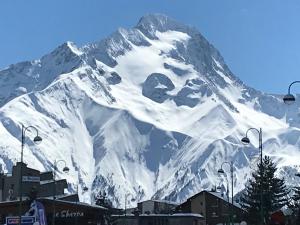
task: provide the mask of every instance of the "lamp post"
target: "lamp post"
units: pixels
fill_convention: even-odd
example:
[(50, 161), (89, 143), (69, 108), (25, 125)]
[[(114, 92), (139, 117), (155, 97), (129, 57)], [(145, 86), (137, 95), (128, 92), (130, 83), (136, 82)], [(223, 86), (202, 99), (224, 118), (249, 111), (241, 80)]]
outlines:
[[(221, 168), (218, 171), (218, 173), (222, 174), (226, 174), (225, 173), (223, 169), (223, 165), (228, 164), (230, 166), (231, 180), (231, 200), (230, 215), (230, 221), (231, 225), (233, 221), (232, 222), (233, 216), (232, 218), (233, 212), (233, 185), (234, 185), (233, 182), (234, 184), (233, 179), (233, 164), (232, 160), (231, 162), (224, 161), (226, 162), (224, 162), (221, 164)], [(229, 198), (228, 201), (229, 203)]]
[(295, 81), (291, 83), (288, 88), (288, 94), (283, 97), (283, 99), (284, 103), (289, 105), (294, 103), (295, 101), (295, 97), (294, 95), (290, 93), (291, 86), (296, 83), (300, 83), (300, 81)]
[[(250, 140), (247, 135), (250, 130), (254, 130), (258, 132), (259, 138), (259, 143), (260, 157), (261, 171), (260, 170), (261, 181), (262, 183), (263, 171), (263, 160), (262, 143), (262, 128), (259, 129), (259, 130), (256, 128), (249, 128), (246, 132), (246, 136), (241, 139), (241, 142), (245, 144), (250, 144)], [(261, 182), (260, 189), (260, 210), (261, 224), (264, 224), (264, 220), (263, 205), (263, 187)]]
[(64, 163), (63, 173), (64, 171), (65, 173), (69, 172), (69, 168), (66, 165), (66, 161), (64, 160), (56, 160), (54, 161), (53, 174), (53, 206), (52, 204), (53, 210), (52, 225), (55, 225), (55, 213), (56, 215), (55, 209), (56, 211), (55, 207), (56, 193), (56, 172), (58, 168), (57, 169), (57, 164), (61, 162)]
[(125, 207), (124, 205), (125, 209), (125, 213), (124, 211), (125, 215), (126, 218), (127, 211), (126, 213), (127, 209), (127, 198), (130, 194), (131, 193), (126, 193), (125, 196)]
[(36, 127), (32, 126), (25, 127), (22, 123), (21, 130), (21, 161), (20, 170), (19, 187), (19, 225), (21, 225), (22, 206), (22, 201), (23, 195), (22, 191), (23, 177), (23, 154), (25, 143), (25, 135), (27, 130), (31, 129), (35, 131), (36, 133), (36, 135), (33, 140), (35, 142), (33, 143), (39, 144), (42, 140), (42, 139), (38, 134), (38, 130)]
[[(75, 221), (75, 225), (79, 224), (78, 223), (78, 214), (79, 216), (78, 209), (78, 202), (80, 202), (79, 197), (78, 191), (79, 187), (78, 189), (79, 185), (79, 181), (77, 184), (76, 192), (77, 192), (78, 201), (76, 198), (76, 212)], [(87, 191), (88, 191), (88, 189), (85, 185), (82, 190), (83, 193)]]
[(125, 211), (124, 209), (125, 213), (124, 211), (125, 215), (124, 213), (126, 224), (127, 225), (128, 223), (128, 222), (126, 218), (127, 216), (127, 197), (131, 195), (131, 201), (135, 200), (134, 199), (134, 196), (130, 193), (126, 193), (125, 196)]
[(2, 188), (3, 182), (4, 177), (3, 179), (4, 173), (2, 169), (2, 165), (0, 163), (0, 180), (1, 178), (0, 182), (1, 186), (0, 193), (0, 202), (2, 202), (3, 192), (2, 193), (3, 190), (3, 186)]
[(130, 193), (126, 193), (125, 196), (125, 217), (127, 213), (126, 210), (127, 212), (127, 199), (130, 195), (131, 197), (130, 202), (131, 200), (131, 202), (136, 200), (134, 196)]

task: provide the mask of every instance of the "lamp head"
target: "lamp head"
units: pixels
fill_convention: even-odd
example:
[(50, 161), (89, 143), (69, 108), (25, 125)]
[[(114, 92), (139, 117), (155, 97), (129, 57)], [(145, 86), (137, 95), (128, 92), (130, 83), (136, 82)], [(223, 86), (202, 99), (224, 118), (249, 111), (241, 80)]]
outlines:
[(89, 189), (85, 186), (84, 188), (83, 186), (83, 192), (89, 191), (87, 190)]
[(68, 173), (70, 169), (68, 167), (64, 167), (63, 170), (63, 172)]
[(33, 140), (36, 145), (37, 143), (37, 145), (41, 143), (42, 142), (42, 138), (41, 137), (37, 135)]
[(248, 145), (250, 143), (250, 139), (247, 137), (243, 137), (241, 140), (242, 143), (246, 145)]
[(289, 93), (290, 94), (285, 95), (283, 98), (284, 103), (289, 105), (294, 103), (295, 101), (295, 96)]
[(222, 168), (218, 170), (218, 173), (223, 174), (225, 173), (223, 169)]

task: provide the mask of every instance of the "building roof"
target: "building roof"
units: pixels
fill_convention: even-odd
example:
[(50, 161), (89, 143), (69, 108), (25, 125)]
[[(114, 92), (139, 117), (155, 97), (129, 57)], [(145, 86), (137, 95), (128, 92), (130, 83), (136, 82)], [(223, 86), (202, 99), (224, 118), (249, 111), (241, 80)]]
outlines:
[[(176, 213), (172, 214), (139, 214), (139, 217), (192, 217), (203, 218), (205, 217), (200, 214), (194, 213)], [(136, 215), (132, 214), (124, 214), (120, 215), (111, 215), (114, 217), (136, 217)]]
[[(223, 195), (219, 192), (208, 191), (210, 192), (207, 192), (217, 197), (218, 198), (219, 198), (227, 202), (228, 202), (228, 200), (227, 196), (225, 197), (226, 196), (221, 196)], [(239, 208), (241, 208), (241, 205), (235, 202), (233, 202), (233, 205)], [(229, 198), (230, 203), (229, 201), (230, 205), (232, 200), (232, 198)]]
[[(67, 204), (72, 205), (77, 205), (86, 207), (90, 207), (92, 208), (106, 210), (104, 211), (108, 210), (108, 209), (102, 206), (87, 204), (89, 203), (79, 202), (73, 202), (64, 200), (56, 199), (55, 202)], [(53, 199), (43, 198), (39, 198), (36, 200), (42, 200), (51, 201), (52, 203)]]
[(52, 171), (43, 171), (45, 172), (40, 172), (41, 175), (48, 174), (52, 174), (54, 172)]
[[(96, 205), (91, 205), (87, 203), (79, 202), (73, 202), (64, 200), (56, 199), (55, 202), (57, 203), (61, 203), (67, 205), (75, 205), (79, 206), (88, 207), (96, 209), (99, 209), (107, 211), (108, 209), (104, 207)], [(14, 201), (10, 201), (0, 202), (0, 206), (3, 205), (8, 205), (19, 204), (19, 200), (12, 200)], [(44, 201), (48, 202), (52, 202), (53, 200), (54, 199), (44, 198), (38, 198), (35, 200), (44, 202)], [(22, 202), (29, 202), (29, 200), (26, 200)]]
[[(190, 201), (195, 198), (202, 194), (205, 194), (206, 193), (214, 196), (226, 202), (228, 202), (227, 196), (221, 196), (223, 195), (219, 192), (217, 192), (204, 190), (194, 195), (189, 198), (184, 202), (181, 204), (188, 203), (186, 202)], [(241, 205), (235, 202), (234, 201), (233, 205), (238, 208), (242, 210)], [(231, 199), (230, 197), (230, 202), (229, 202), (231, 205)]]
[(149, 199), (151, 200), (146, 200), (138, 203), (149, 202), (150, 201), (155, 202), (168, 204), (175, 205), (179, 205), (179, 203), (166, 200), (155, 200)]
[[(78, 196), (78, 194), (77, 193), (73, 193), (71, 194), (67, 194), (59, 195), (55, 195), (56, 200), (60, 200), (64, 199), (68, 197), (74, 196)], [(40, 197), (44, 199), (48, 199), (52, 200), (53, 198), (53, 196), (49, 196), (45, 197)]]

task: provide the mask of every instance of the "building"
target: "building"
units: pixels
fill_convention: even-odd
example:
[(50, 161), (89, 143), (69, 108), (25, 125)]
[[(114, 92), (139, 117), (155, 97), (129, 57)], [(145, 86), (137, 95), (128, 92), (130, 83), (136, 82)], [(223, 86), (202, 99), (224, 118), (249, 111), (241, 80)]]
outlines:
[(146, 200), (148, 201), (139, 202), (137, 208), (140, 214), (150, 214), (167, 213), (171, 213), (175, 211), (175, 209), (178, 205), (178, 203), (176, 203), (164, 200)]
[(22, 167), (22, 173), (23, 177), (22, 186), (22, 195), (24, 199), (28, 199), (38, 197), (47, 197), (57, 195), (64, 195), (64, 189), (68, 187), (67, 182), (65, 179), (53, 181), (53, 172), (51, 171), (46, 172), (42, 173), (40, 171), (30, 168), (29, 169), (25, 163), (18, 162), (12, 169), (12, 174), (0, 174), (0, 202), (5, 201), (10, 201), (14, 200), (19, 199), (20, 193), (20, 177), (21, 165)]
[(231, 205), (221, 194), (216, 192), (203, 191), (193, 196), (188, 199), (183, 203), (176, 208), (178, 212), (185, 213), (192, 213), (199, 214), (203, 215), (206, 221), (206, 225), (226, 224), (230, 222), (230, 215), (232, 215), (233, 222), (240, 223), (244, 218), (245, 211), (240, 208), (238, 204)]
[[(0, 174), (0, 224), (5, 224), (5, 218), (9, 216), (19, 216), (20, 210), (22, 216), (29, 211), (31, 203), (35, 200), (41, 203), (45, 209), (45, 213), (48, 224), (52, 224), (53, 219), (55, 214), (55, 225), (106, 225), (109, 218), (109, 212), (105, 207), (97, 206), (79, 202), (78, 194), (73, 194), (69, 195), (65, 194), (65, 190), (68, 186), (67, 181), (64, 179), (54, 181), (52, 171), (43, 172), (30, 168), (28, 168), (26, 164), (18, 162), (17, 165), (13, 166), (11, 174)], [(20, 177), (21, 165), (22, 167), (22, 205), (20, 199)]]
[[(108, 210), (104, 207), (78, 202), (72, 202), (64, 200), (59, 199), (55, 200), (47, 198), (38, 198), (37, 201), (41, 202), (45, 209), (47, 224), (52, 224), (53, 218), (53, 206), (55, 206), (55, 224), (58, 225), (107, 225), (108, 217)], [(9, 216), (18, 216), (19, 206), (19, 201), (12, 201), (0, 202), (0, 224), (5, 224), (5, 218)], [(22, 214), (24, 215), (30, 208), (31, 200), (26, 200), (22, 202)]]
[(180, 204), (164, 200), (146, 200), (148, 201), (139, 202), (136, 208), (131, 210), (131, 214), (128, 214), (128, 210), (126, 210), (126, 214), (116, 215), (112, 216), (113, 224), (120, 225), (205, 225), (205, 220), (203, 216), (198, 214), (186, 213), (175, 213), (175, 209)]
[(116, 215), (112, 216), (112, 220), (114, 225), (205, 225), (205, 220), (203, 216), (198, 214), (184, 213), (176, 213), (172, 214), (143, 214), (137, 215), (139, 214), (133, 215), (134, 214), (126, 215)]

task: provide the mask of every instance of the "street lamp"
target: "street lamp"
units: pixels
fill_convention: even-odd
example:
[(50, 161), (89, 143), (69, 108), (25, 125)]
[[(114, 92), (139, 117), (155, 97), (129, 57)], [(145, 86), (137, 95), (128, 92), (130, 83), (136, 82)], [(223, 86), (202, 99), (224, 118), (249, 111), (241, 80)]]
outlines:
[(291, 86), (296, 83), (300, 83), (300, 81), (295, 81), (291, 83), (288, 88), (288, 94), (283, 97), (283, 99), (284, 103), (289, 105), (294, 103), (295, 101), (295, 97), (294, 95), (290, 93)]
[(55, 225), (55, 207), (56, 191), (56, 171), (58, 170), (57, 165), (57, 164), (61, 162), (65, 164), (64, 165), (63, 172), (67, 173), (69, 172), (69, 168), (66, 165), (66, 161), (64, 160), (56, 160), (54, 161), (53, 174), (53, 179), (54, 183), (53, 188), (53, 212), (52, 225)]
[[(78, 214), (79, 216), (78, 211), (78, 202), (80, 202), (79, 197), (79, 193), (78, 188), (79, 190), (78, 186), (79, 188), (79, 183), (78, 181), (76, 190), (77, 194), (78, 200), (76, 198), (76, 210), (75, 214), (76, 212), (75, 221), (75, 225), (79, 224), (78, 223)], [(82, 190), (82, 191), (84, 194), (87, 190), (88, 192), (88, 189), (85, 185)]]
[(127, 213), (126, 210), (127, 212), (127, 196), (128, 198), (131, 194), (131, 198), (130, 201), (135, 201), (135, 200), (134, 196), (130, 193), (126, 193), (125, 196), (125, 218)]
[[(224, 162), (221, 164), (221, 168), (218, 171), (219, 174), (225, 174), (224, 170), (223, 169), (223, 165), (228, 164), (230, 166), (231, 180), (231, 204), (232, 204), (230, 208), (230, 223), (232, 223), (233, 207), (233, 184), (234, 186), (233, 182), (234, 184), (233, 179), (233, 164), (232, 160), (231, 162), (224, 161), (226, 162)], [(229, 203), (229, 198), (228, 201)]]
[[(263, 172), (263, 162), (262, 145), (262, 128), (259, 129), (259, 130), (255, 128), (249, 128), (246, 132), (246, 136), (241, 139), (241, 142), (248, 145), (249, 143), (250, 145), (250, 140), (247, 135), (250, 130), (254, 130), (258, 132), (259, 138), (259, 143), (260, 157), (260, 161), (262, 169), (260, 170), (261, 174), (260, 173), (261, 179), (261, 181), (262, 182)], [(263, 188), (262, 183), (261, 184), (260, 187), (260, 208), (261, 224), (265, 223), (264, 222), (263, 205)]]
[(23, 176), (23, 154), (25, 143), (25, 135), (27, 130), (30, 129), (34, 130), (36, 132), (36, 136), (34, 137), (33, 141), (35, 144), (39, 144), (42, 140), (42, 139), (38, 134), (38, 130), (36, 127), (32, 126), (25, 127), (22, 123), (21, 130), (22, 134), (21, 135), (21, 161), (20, 170), (19, 187), (19, 225), (21, 224), (22, 206), (22, 200), (23, 196), (22, 192)]

